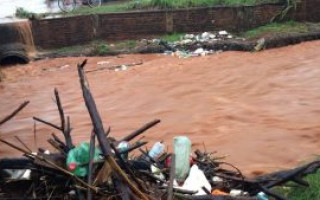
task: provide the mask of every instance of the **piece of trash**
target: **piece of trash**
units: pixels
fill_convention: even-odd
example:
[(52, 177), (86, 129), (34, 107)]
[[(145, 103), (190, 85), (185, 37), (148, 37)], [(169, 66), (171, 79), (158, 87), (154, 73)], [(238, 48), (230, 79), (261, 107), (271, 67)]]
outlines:
[(220, 35), (224, 35), (222, 36), (228, 35), (228, 32), (224, 30), (223, 31), (219, 31), (218, 34)]
[(212, 191), (211, 194), (216, 195), (229, 195), (229, 193), (227, 193), (218, 189), (216, 189)]
[(161, 180), (165, 180), (165, 176), (162, 174), (160, 169), (153, 165), (151, 165), (151, 171), (153, 174), (155, 176)]
[(203, 171), (202, 172), (196, 164), (191, 167), (190, 172), (182, 187), (182, 189), (189, 190), (195, 190), (199, 191), (195, 194), (198, 195), (204, 195), (207, 193), (201, 188), (204, 187), (209, 191), (211, 191), (211, 186), (204, 174)]
[(69, 65), (64, 65), (62, 66), (61, 66), (58, 68), (62, 70), (67, 68), (71, 66)]
[(151, 158), (156, 159), (163, 154), (165, 149), (165, 145), (161, 142), (156, 142), (153, 146), (151, 150), (150, 150), (148, 154)]
[(268, 196), (263, 192), (259, 192), (257, 195), (258, 200), (269, 200)]
[(243, 191), (239, 189), (232, 189), (229, 194), (231, 195), (229, 196), (235, 196), (233, 197), (246, 195), (249, 193)]
[(108, 61), (101, 61), (97, 62), (97, 65), (105, 65), (111, 63)]
[(260, 51), (264, 49), (265, 47), (265, 38), (262, 38), (258, 40), (256, 46), (254, 48), (255, 51)]
[[(119, 143), (117, 147), (117, 148), (120, 152), (125, 151), (129, 149), (130, 145), (128, 142), (124, 141), (123, 141)], [(122, 158), (126, 160), (128, 159), (128, 153), (125, 153), (121, 154)]]
[[(88, 167), (87, 163), (89, 162), (89, 152), (90, 144), (86, 142), (83, 142), (78, 146), (70, 150), (67, 157), (66, 164), (67, 165), (69, 170), (75, 175), (81, 177), (83, 177), (87, 175), (88, 171)], [(95, 151), (94, 157), (94, 161), (98, 161), (101, 153), (99, 149), (96, 148)]]
[(213, 176), (212, 181), (215, 182), (223, 182), (223, 179), (217, 176)]
[(127, 70), (129, 68), (125, 65), (121, 65), (121, 68), (119, 68), (123, 71)]
[(178, 182), (182, 182), (185, 180), (189, 173), (190, 167), (190, 162), (191, 146), (191, 142), (189, 138), (184, 136), (174, 137), (174, 153), (176, 157), (175, 160), (175, 178)]
[(204, 50), (203, 48), (199, 48), (195, 50), (194, 53), (197, 54), (201, 54), (205, 51)]

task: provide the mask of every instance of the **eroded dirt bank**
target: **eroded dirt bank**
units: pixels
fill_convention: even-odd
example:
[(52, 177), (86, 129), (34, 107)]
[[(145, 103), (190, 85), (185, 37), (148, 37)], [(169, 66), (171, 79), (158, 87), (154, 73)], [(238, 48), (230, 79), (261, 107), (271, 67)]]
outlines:
[[(90, 58), (87, 70), (95, 69), (99, 61), (109, 61), (109, 65), (136, 62), (142, 59), (145, 64), (118, 72), (105, 70), (88, 74), (90, 85), (105, 125), (112, 127), (111, 135), (118, 138), (132, 131), (141, 125), (155, 118), (160, 118), (163, 122), (145, 134), (147, 140), (154, 141), (163, 140), (171, 147), (173, 137), (177, 135), (188, 135), (192, 140), (195, 148), (203, 148), (202, 141), (207, 149), (212, 151), (217, 150), (220, 154), (229, 154), (227, 161), (231, 162), (248, 174), (276, 170), (294, 166), (320, 152), (320, 56), (320, 40), (292, 46), (255, 53), (229, 52), (211, 56), (183, 59), (160, 55), (124, 55), (120, 57), (102, 57)], [(83, 102), (76, 70), (76, 63), (82, 61), (82, 58), (63, 58), (38, 61), (25, 66), (7, 68), (3, 70), (7, 80), (0, 84), (0, 119), (26, 99), (32, 102), (20, 114), (0, 128), (0, 137), (12, 141), (16, 135), (23, 139), (30, 147), (48, 147), (46, 140), (54, 130), (42, 124), (37, 124), (37, 142), (34, 143), (32, 116), (37, 116), (59, 124), (59, 117), (52, 99), (54, 87), (58, 87), (66, 113), (70, 116), (74, 129), (72, 133), (76, 143), (88, 140), (91, 127), (89, 117)], [(20, 154), (0, 144), (0, 158)]]

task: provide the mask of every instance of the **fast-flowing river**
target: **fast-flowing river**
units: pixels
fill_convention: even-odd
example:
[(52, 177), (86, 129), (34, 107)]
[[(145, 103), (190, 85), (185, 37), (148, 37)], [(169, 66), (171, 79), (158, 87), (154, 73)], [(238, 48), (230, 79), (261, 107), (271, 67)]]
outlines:
[[(150, 146), (156, 141), (164, 140), (171, 150), (173, 138), (178, 135), (186, 135), (193, 141), (193, 149), (206, 147), (208, 151), (218, 151), (218, 155), (231, 155), (226, 159), (248, 174), (257, 174), (296, 166), (320, 153), (320, 46), (320, 41), (315, 41), (256, 53), (228, 52), (217, 55), (184, 59), (162, 55), (125, 55), (118, 57), (99, 57), (89, 58), (88, 71), (104, 65), (96, 65), (103, 60), (105, 66), (143, 61), (141, 65), (117, 72), (106, 70), (88, 73), (89, 82), (105, 127), (111, 126), (111, 136), (119, 138), (138, 128), (145, 123), (157, 118), (162, 119), (161, 123), (145, 134)], [(76, 145), (83, 141), (88, 141), (92, 127), (82, 97), (76, 67), (84, 58), (60, 58), (37, 61), (25, 66), (15, 66), (2, 70), (6, 78), (0, 85), (0, 119), (9, 113), (25, 100), (30, 100), (30, 104), (12, 120), (0, 127), (0, 138), (19, 144), (13, 136), (19, 136), (33, 151), (38, 147), (50, 147), (46, 141), (55, 130), (43, 124), (37, 124), (36, 138), (34, 137), (32, 116), (36, 116), (59, 125), (59, 115), (52, 99), (54, 88), (58, 88), (66, 113), (70, 116), (73, 129), (72, 135)], [(0, 157), (21, 155), (20, 153), (0, 144)]]

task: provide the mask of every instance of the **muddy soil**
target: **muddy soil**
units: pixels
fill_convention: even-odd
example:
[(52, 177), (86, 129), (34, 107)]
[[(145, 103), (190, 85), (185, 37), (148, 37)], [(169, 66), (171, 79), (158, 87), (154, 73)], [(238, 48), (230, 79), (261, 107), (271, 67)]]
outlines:
[[(313, 157), (320, 152), (320, 56), (320, 41), (315, 41), (256, 53), (242, 52), (228, 52), (217, 55), (184, 59), (156, 54), (148, 55), (123, 55), (116, 57), (91, 57), (86, 70), (98, 68), (97, 62), (105, 61), (104, 66), (143, 61), (143, 65), (136, 66), (124, 71), (116, 71), (105, 70), (88, 73), (90, 85), (105, 126), (112, 126), (111, 135), (118, 138), (129, 133), (145, 123), (159, 117), (163, 122), (145, 134), (147, 140), (151, 140), (149, 146), (155, 141), (164, 140), (171, 149), (173, 136), (186, 135), (193, 141), (193, 148), (203, 148), (203, 143), (208, 151), (218, 151), (218, 155), (231, 155), (226, 159), (237, 166), (249, 175), (272, 171), (295, 166)], [(75, 143), (88, 140), (91, 129), (90, 120), (83, 102), (75, 65), (84, 58), (57, 58), (37, 61), (25, 66), (17, 66), (1, 69), (6, 78), (0, 85), (0, 119), (26, 99), (32, 102), (20, 114), (0, 128), (0, 138), (15, 142), (14, 136), (18, 136), (32, 148), (49, 146), (46, 141), (54, 130), (42, 124), (37, 124), (36, 138), (34, 137), (32, 116), (37, 116), (52, 122), (59, 123), (59, 116), (52, 98), (54, 87), (59, 89), (65, 111), (71, 118)], [(21, 154), (0, 144), (0, 157), (17, 156)]]

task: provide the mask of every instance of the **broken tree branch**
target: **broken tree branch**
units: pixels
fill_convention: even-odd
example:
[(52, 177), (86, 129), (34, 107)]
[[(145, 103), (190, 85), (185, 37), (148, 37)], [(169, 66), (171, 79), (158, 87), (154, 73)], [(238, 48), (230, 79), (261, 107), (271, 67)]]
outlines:
[(54, 91), (56, 102), (58, 109), (61, 123), (60, 127), (63, 134), (65, 138), (66, 146), (70, 149), (74, 148), (74, 145), (72, 143), (72, 139), (70, 134), (71, 132), (70, 123), (70, 119), (71, 118), (67, 117), (67, 123), (66, 120), (64, 112), (61, 101), (59, 95), (58, 91), (55, 87)]
[(13, 136), (28, 150), (31, 154), (32, 150), (17, 136)]
[(11, 119), (17, 114), (25, 107), (29, 104), (29, 101), (26, 101), (24, 102), (16, 109), (10, 114), (2, 119), (1, 121), (0, 119), (0, 126), (5, 123)]
[(123, 179), (136, 194), (141, 198), (145, 200), (148, 200), (148, 197), (144, 194), (130, 181), (128, 177), (122, 170), (116, 162), (112, 155), (112, 152), (110, 144), (105, 136), (105, 132), (102, 123), (101, 118), (99, 114), (94, 100), (89, 88), (89, 86), (85, 76), (84, 69), (83, 69), (86, 64), (87, 60), (83, 60), (85, 61), (81, 63), (83, 64), (78, 64), (78, 72), (84, 100), (90, 116), (92, 123), (94, 127), (94, 131), (97, 136), (102, 152), (106, 159), (119, 176)]
[(56, 130), (62, 131), (62, 129), (58, 126), (52, 123), (46, 121), (37, 117), (33, 117), (34, 120), (42, 123), (52, 127), (53, 128), (58, 129)]
[(145, 132), (147, 130), (151, 128), (161, 122), (161, 120), (157, 119), (156, 119), (152, 121), (142, 126), (142, 127), (128, 135), (119, 140), (117, 143), (119, 143), (123, 141), (127, 141), (127, 142), (131, 141), (131, 140)]

